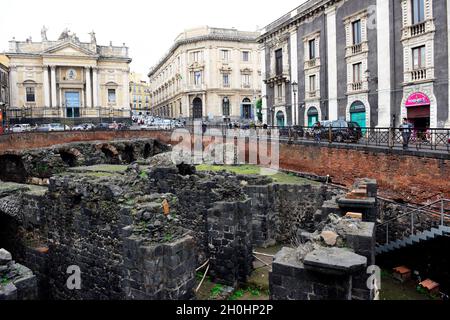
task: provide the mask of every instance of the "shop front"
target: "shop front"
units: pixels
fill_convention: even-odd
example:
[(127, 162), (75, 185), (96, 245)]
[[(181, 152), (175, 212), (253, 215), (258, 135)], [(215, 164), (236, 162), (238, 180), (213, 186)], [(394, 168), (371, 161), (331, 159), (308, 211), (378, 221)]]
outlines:
[(428, 129), (430, 126), (430, 106), (431, 104), (430, 99), (425, 93), (417, 92), (410, 95), (407, 99), (405, 105), (407, 113), (407, 117), (408, 121), (412, 124), (414, 128), (424, 130)]

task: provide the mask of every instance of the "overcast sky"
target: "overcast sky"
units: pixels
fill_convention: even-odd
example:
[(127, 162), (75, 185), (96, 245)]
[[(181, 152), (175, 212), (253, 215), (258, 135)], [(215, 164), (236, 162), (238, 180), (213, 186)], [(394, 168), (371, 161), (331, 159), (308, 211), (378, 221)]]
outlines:
[(88, 33), (92, 30), (96, 31), (97, 42), (101, 45), (108, 45), (111, 40), (114, 45), (121, 45), (125, 42), (130, 49), (130, 54), (132, 59), (131, 70), (140, 73), (146, 74), (151, 66), (155, 64), (171, 46), (176, 36), (185, 29), (205, 25), (228, 28), (234, 27), (241, 30), (252, 31), (265, 26), (301, 4), (306, 0), (281, 0), (277, 1), (261, 0), (166, 0), (153, 1), (131, 0), (12, 0), (1, 0), (3, 8), (7, 8), (0, 20), (0, 52), (8, 51), (8, 41), (14, 37), (22, 41), (31, 36), (34, 41), (41, 41), (41, 26), (45, 25), (48, 29), (47, 35), (50, 40), (57, 40), (62, 31), (66, 27), (77, 34), (81, 41), (91, 41)]

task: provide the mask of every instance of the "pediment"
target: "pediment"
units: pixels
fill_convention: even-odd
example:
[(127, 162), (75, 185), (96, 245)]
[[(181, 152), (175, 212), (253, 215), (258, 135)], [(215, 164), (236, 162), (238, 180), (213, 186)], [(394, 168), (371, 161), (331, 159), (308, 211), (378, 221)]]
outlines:
[(46, 55), (69, 56), (84, 57), (94, 57), (98, 55), (96, 53), (89, 50), (80, 46), (70, 42), (69, 42), (61, 45), (60, 45), (50, 48), (43, 53)]

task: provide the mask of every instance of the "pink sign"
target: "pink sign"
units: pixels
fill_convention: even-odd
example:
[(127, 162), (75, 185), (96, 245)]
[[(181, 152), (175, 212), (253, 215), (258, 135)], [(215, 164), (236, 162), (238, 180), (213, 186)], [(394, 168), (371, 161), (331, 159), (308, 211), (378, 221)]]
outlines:
[(426, 95), (422, 93), (418, 92), (410, 95), (406, 101), (406, 107), (414, 107), (421, 106), (430, 105), (430, 100), (427, 95)]

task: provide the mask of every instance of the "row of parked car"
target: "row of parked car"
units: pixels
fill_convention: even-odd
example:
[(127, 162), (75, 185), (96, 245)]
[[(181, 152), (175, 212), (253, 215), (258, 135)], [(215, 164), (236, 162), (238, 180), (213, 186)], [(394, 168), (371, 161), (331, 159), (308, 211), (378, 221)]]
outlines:
[(100, 123), (96, 125), (92, 123), (85, 123), (73, 126), (65, 125), (58, 123), (54, 123), (37, 125), (33, 126), (29, 124), (16, 124), (11, 127), (8, 131), (14, 133), (19, 133), (35, 131), (38, 132), (50, 132), (73, 131), (79, 131), (102, 130), (124, 130), (129, 128), (128, 124), (112, 122), (114, 123)]
[[(331, 140), (335, 142), (358, 142), (362, 138), (363, 134), (362, 128), (355, 122), (350, 122), (343, 120), (337, 120), (335, 121), (322, 121), (315, 124), (310, 128), (306, 128), (298, 126), (293, 126), (291, 133), (292, 133), (299, 137), (309, 138), (314, 139), (329, 140), (331, 133)], [(289, 128), (280, 128), (280, 136), (289, 136)]]

